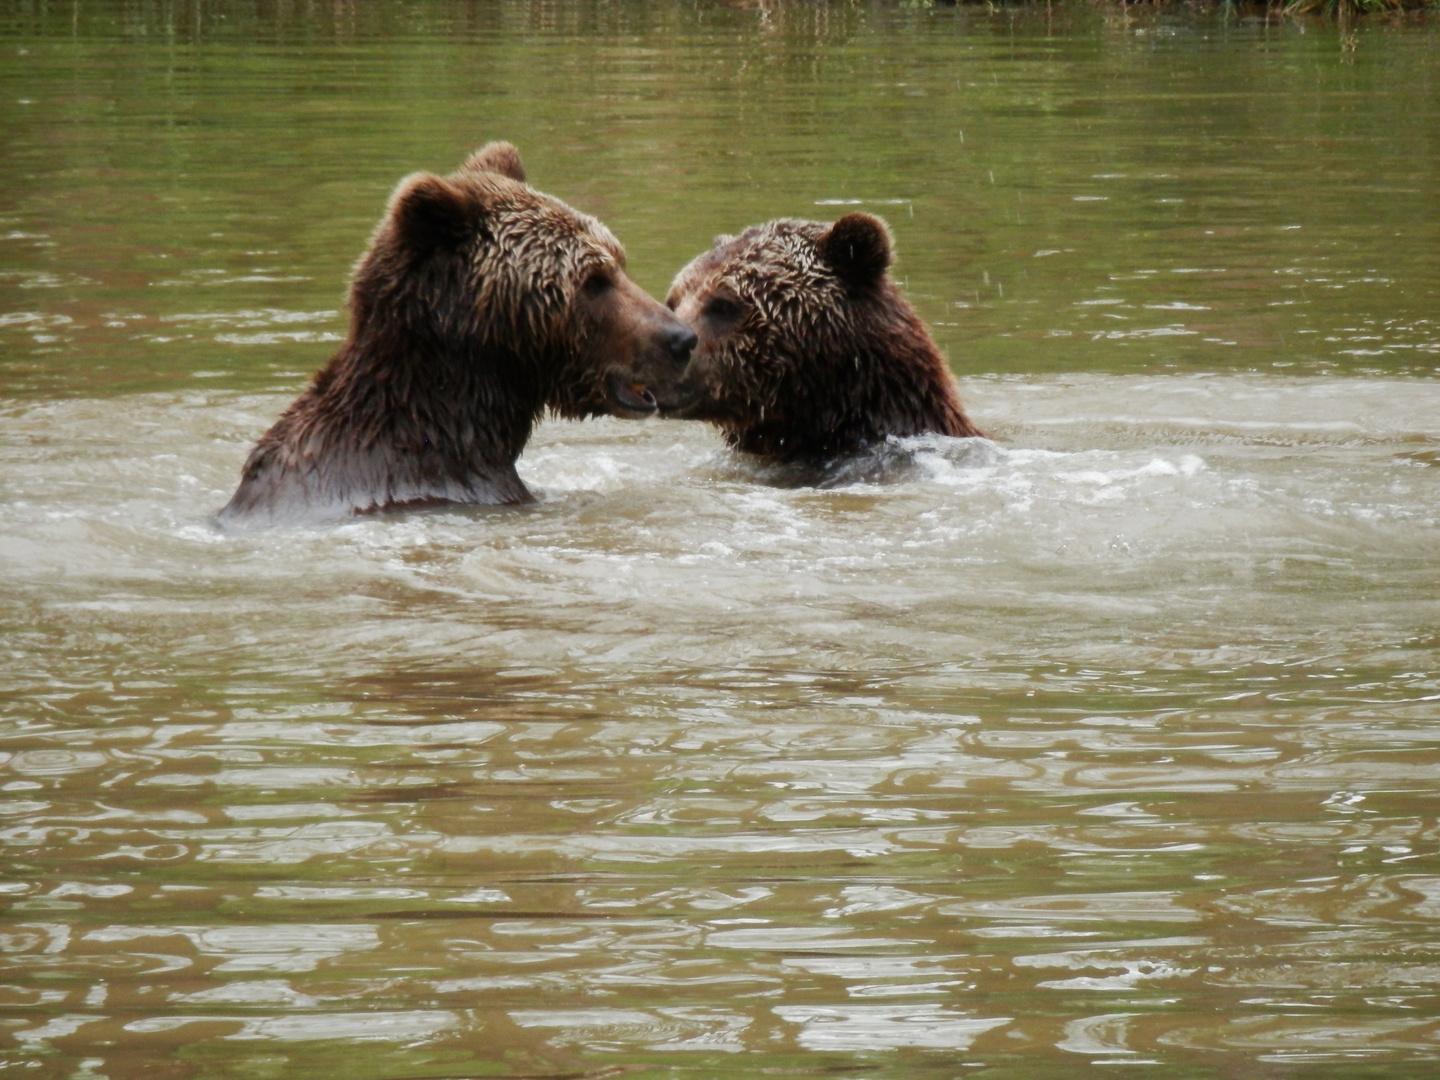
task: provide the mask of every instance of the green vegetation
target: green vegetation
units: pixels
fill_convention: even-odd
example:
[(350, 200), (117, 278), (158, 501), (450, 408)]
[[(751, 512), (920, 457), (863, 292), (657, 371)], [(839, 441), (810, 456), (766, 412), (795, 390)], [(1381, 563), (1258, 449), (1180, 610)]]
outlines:
[(1321, 13), (1341, 17), (1377, 13), (1387, 13), (1440, 8), (1440, 0), (1289, 0), (1289, 3), (1271, 3), (1270, 7), (1279, 7), (1287, 13), (1296, 14)]
[(1080, 0), (1069, 3), (1064, 0), (1019, 0), (1015, 3), (1008, 3), (1004, 0), (907, 0), (899, 6), (914, 8), (931, 8), (982, 5), (989, 7), (1010, 7), (1038, 5), (1052, 7), (1088, 5), (1106, 8), (1224, 8), (1290, 15), (1324, 15), (1342, 19), (1362, 15), (1424, 11), (1440, 9), (1440, 0)]

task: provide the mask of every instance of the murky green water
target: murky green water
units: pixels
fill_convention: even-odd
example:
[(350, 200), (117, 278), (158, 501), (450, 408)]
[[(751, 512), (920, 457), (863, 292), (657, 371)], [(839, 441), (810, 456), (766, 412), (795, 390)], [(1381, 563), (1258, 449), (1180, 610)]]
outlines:
[[(1440, 41), (1433, 23), (1264, 22), (1211, 15), (828, 6), (0, 3), (0, 980), (0, 1074), (30, 1077), (927, 1077), (1423, 1077), (1440, 1061), (1440, 379)], [(893, 450), (886, 481), (819, 490), (778, 487), (697, 424), (602, 422), (544, 425), (520, 465), (540, 503), (227, 538), (212, 527), (249, 446), (339, 340), (345, 279), (397, 178), (420, 167), (446, 171), (490, 137), (517, 141), (536, 184), (603, 218), (628, 246), (633, 275), (654, 293), (716, 233), (781, 214), (829, 217), (857, 204), (891, 221), (908, 291), (948, 351), (988, 443), (923, 438)]]

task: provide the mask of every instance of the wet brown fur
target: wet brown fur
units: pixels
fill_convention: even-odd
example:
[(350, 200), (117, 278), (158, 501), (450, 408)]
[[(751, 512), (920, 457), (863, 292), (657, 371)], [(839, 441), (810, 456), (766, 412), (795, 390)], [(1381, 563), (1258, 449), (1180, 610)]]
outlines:
[(892, 248), (887, 226), (875, 216), (854, 212), (833, 224), (783, 219), (717, 238), (714, 247), (681, 270), (670, 289), (666, 304), (695, 329), (700, 341), (686, 377), (697, 402), (666, 414), (710, 421), (721, 429), (729, 443), (740, 450), (784, 460), (818, 460), (853, 452), (886, 437), (936, 433), (955, 437), (984, 434), (966, 416), (947, 363), (921, 320), (888, 275)]
[(519, 155), (508, 142), (484, 146), (450, 177), (416, 173), (401, 182), (354, 273), (349, 298), (351, 320), (347, 341), (249, 454), (238, 489), (219, 517), (223, 524), (267, 524), (320, 520), (364, 512), (445, 503), (505, 504), (531, 499), (514, 466), (532, 428), (547, 407), (560, 416), (645, 415), (658, 403), (672, 405), (694, 335), (625, 275), (623, 248), (601, 223), (528, 186)]

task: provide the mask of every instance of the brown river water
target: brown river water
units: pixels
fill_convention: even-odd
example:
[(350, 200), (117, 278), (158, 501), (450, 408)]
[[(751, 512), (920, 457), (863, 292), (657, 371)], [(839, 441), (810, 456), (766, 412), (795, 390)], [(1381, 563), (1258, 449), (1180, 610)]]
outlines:
[[(782, 4), (2, 3), (0, 27), (0, 1079), (849, 1078), (1419, 1078), (1440, 1068), (1440, 33), (1434, 20), (1269, 20), (1230, 13)], [(519, 465), (536, 505), (404, 515), (231, 537), (213, 525), (249, 447), (341, 339), (345, 279), (397, 178), (421, 167), (446, 172), (491, 137), (518, 143), (534, 184), (602, 217), (627, 245), (632, 273), (653, 294), (715, 234), (779, 215), (832, 218), (856, 206), (887, 217), (899, 251), (896, 274), (950, 356), (971, 414), (994, 439), (895, 442), (815, 486), (731, 455), (702, 424), (610, 420), (543, 424)]]

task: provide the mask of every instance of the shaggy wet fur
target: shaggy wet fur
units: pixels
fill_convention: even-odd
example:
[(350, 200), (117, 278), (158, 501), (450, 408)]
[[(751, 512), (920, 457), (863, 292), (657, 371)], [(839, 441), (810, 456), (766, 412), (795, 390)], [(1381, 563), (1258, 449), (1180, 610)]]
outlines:
[(966, 416), (946, 362), (921, 320), (888, 276), (893, 246), (885, 223), (872, 215), (852, 213), (833, 224), (784, 219), (749, 228), (737, 237), (724, 236), (677, 274), (666, 304), (697, 331), (700, 340), (686, 380), (697, 401), (666, 414), (714, 423), (736, 449), (783, 460), (818, 460), (854, 452), (885, 437), (933, 433), (958, 437), (984, 434)]
[(238, 489), (219, 517), (224, 525), (258, 525), (331, 519), (357, 513), (445, 503), (504, 504), (530, 500), (514, 464), (545, 407), (564, 417), (647, 415), (661, 405), (684, 404), (675, 393), (695, 337), (624, 274), (624, 249), (601, 223), (528, 186), (518, 154), (508, 143), (491, 143), (448, 178), (419, 173), (402, 180), (354, 275), (349, 298), (351, 320), (347, 341), (249, 454)]

